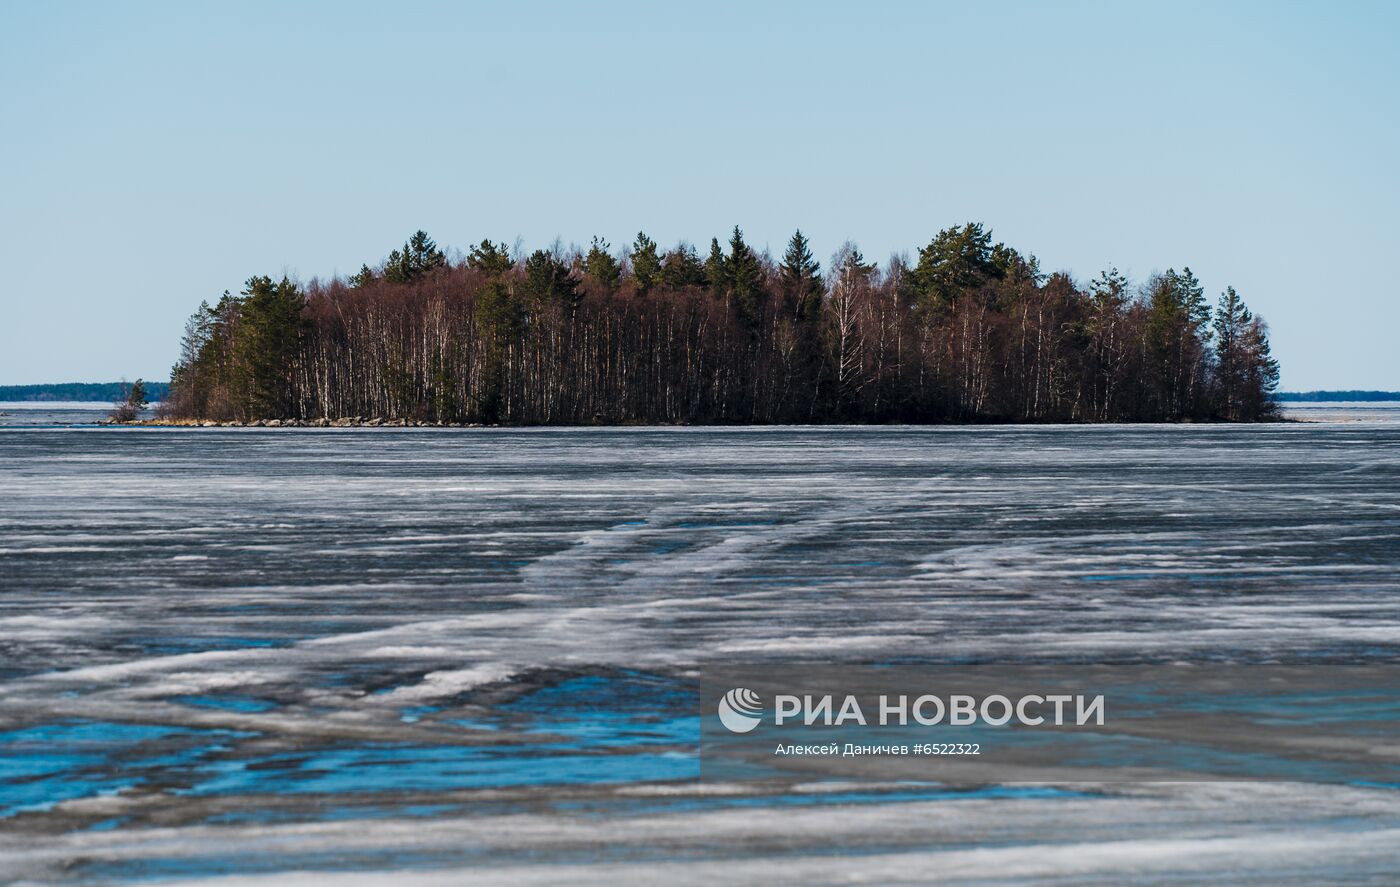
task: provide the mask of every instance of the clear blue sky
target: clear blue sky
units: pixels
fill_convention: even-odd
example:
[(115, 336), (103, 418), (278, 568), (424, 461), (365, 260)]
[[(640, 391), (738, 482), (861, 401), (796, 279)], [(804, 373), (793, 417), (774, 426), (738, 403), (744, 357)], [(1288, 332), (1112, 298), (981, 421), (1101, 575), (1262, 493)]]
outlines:
[(185, 318), (196, 305), (258, 273), (326, 276), (377, 261), (420, 226), (452, 248), (489, 236), (532, 246), (602, 235), (620, 246), (642, 228), (666, 245), (682, 238), (702, 244), (736, 224), (776, 253), (800, 225), (823, 258), (849, 236), (872, 258), (922, 245), (942, 226), (980, 219), (1007, 242), (1084, 281), (1112, 263), (1139, 282), (1155, 270), (1190, 264), (1213, 296), (1230, 283), (1270, 322), (1286, 388), (1400, 387), (1400, 280), (1391, 265), (1400, 236), (1400, 3), (613, 3), (79, 2), (0, 1), (0, 384), (167, 376)]

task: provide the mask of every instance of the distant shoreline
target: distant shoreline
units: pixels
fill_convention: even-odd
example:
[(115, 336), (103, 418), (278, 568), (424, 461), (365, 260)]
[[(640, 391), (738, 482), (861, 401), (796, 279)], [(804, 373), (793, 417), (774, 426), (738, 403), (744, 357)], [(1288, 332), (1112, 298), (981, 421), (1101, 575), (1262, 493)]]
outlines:
[[(128, 383), (118, 382), (96, 383), (60, 383), (0, 386), (0, 402), (23, 403), (105, 403), (113, 401), (124, 395)], [(1400, 402), (1400, 391), (1359, 390), (1322, 390), (1299, 392), (1277, 392), (1273, 398), (1280, 403)], [(170, 384), (163, 382), (145, 382), (146, 389), (152, 402), (164, 400)]]
[(105, 420), (99, 424), (112, 427), (221, 428), (360, 428), (491, 429), (641, 428), (646, 429), (697, 428), (761, 428), (770, 429), (836, 427), (897, 427), (916, 428), (939, 427), (990, 427), (1014, 425), (1064, 425), (1087, 426), (1138, 425), (1199, 425), (1281, 424), (1302, 421), (1291, 417), (1277, 416), (1241, 422), (1217, 419), (1195, 419), (1119, 422), (1002, 420), (992, 419), (919, 422), (882, 422), (860, 421), (838, 422), (653, 422), (643, 421), (576, 423), (510, 423), (442, 422), (401, 418), (369, 417), (354, 417), (303, 419), (212, 420), (195, 418), (146, 418), (124, 422)]
[[(130, 388), (130, 382), (117, 381), (93, 383), (49, 383), (26, 385), (0, 385), (0, 402), (29, 403), (113, 402), (118, 399), (124, 399)], [(170, 386), (167, 382), (143, 382), (147, 397), (152, 402), (165, 400)]]
[(1291, 402), (1385, 402), (1400, 401), (1400, 392), (1371, 390), (1325, 390), (1323, 391), (1293, 392), (1280, 392), (1275, 394), (1275, 400), (1280, 403)]
[[(55, 385), (0, 385), (0, 403), (108, 403), (122, 395), (122, 382), (66, 382)], [(1375, 403), (1400, 402), (1400, 392), (1357, 390), (1320, 390), (1316, 392), (1278, 392), (1273, 398), (1279, 403)], [(146, 382), (146, 389), (153, 403), (164, 399), (169, 386), (168, 382)], [(72, 392), (82, 392), (80, 397)]]

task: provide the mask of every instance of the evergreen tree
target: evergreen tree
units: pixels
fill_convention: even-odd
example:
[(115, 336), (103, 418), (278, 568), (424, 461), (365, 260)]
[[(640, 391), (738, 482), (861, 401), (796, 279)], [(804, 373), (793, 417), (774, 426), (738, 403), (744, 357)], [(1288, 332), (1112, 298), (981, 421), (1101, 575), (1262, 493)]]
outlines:
[(1202, 412), (1202, 382), (1210, 312), (1200, 282), (1187, 266), (1180, 274), (1172, 268), (1149, 283), (1148, 313), (1146, 330), (1151, 382), (1158, 409), (1169, 418), (1184, 418)]
[(1086, 362), (1091, 381), (1089, 393), (1091, 415), (1098, 420), (1107, 420), (1114, 417), (1117, 391), (1122, 380), (1120, 371), (1125, 359), (1127, 346), (1122, 330), (1124, 323), (1124, 312), (1129, 301), (1127, 280), (1115, 267), (1102, 272), (1090, 285), (1088, 310), (1083, 325), (1087, 347)]
[(1147, 321), (1145, 329), (1148, 381), (1156, 409), (1173, 418), (1181, 416), (1177, 399), (1177, 343), (1184, 328), (1182, 307), (1179, 302), (1174, 269), (1170, 270), (1148, 282)]
[[(205, 299), (186, 323), (180, 346), (180, 355), (171, 372), (171, 392), (175, 395), (168, 406), (175, 411), (192, 415), (205, 415), (207, 398), (201, 396), (195, 399), (196, 392), (202, 390), (208, 381), (207, 375), (200, 372), (199, 363), (213, 334), (214, 312)], [(185, 398), (185, 402), (175, 402), (180, 398)]]
[(1229, 419), (1237, 417), (1245, 383), (1244, 374), (1246, 370), (1244, 357), (1242, 353), (1243, 339), (1252, 316), (1232, 286), (1227, 288), (1218, 302), (1212, 326), (1215, 340), (1216, 356), (1216, 386), (1217, 410), (1222, 417)]
[(441, 349), (436, 349), (431, 357), (429, 373), (432, 408), (430, 413), (439, 422), (453, 422), (461, 419), (461, 411), (455, 395), (454, 377), (448, 359)]
[(1271, 356), (1266, 329), (1253, 315), (1232, 287), (1227, 287), (1217, 305), (1212, 325), (1216, 355), (1215, 380), (1216, 412), (1223, 419), (1244, 420), (1261, 418), (1274, 412), (1272, 397), (1278, 383), (1278, 364)]
[(366, 264), (362, 264), (360, 271), (350, 277), (348, 283), (351, 288), (360, 288), (373, 283), (376, 278), (375, 272)]
[(129, 406), (139, 413), (148, 406), (145, 384), (141, 378), (138, 378), (132, 385), (126, 401)]
[(639, 232), (631, 248), (632, 273), (636, 281), (639, 292), (644, 294), (650, 291), (659, 279), (662, 265), (658, 250), (657, 243), (642, 232)]
[(1191, 331), (1203, 339), (1209, 338), (1208, 327), (1211, 317), (1211, 310), (1205, 295), (1204, 288), (1189, 267), (1183, 267), (1182, 273), (1173, 275), (1173, 280), (1176, 291), (1175, 299), (1181, 310), (1183, 319)]
[(479, 314), (490, 339), (502, 343), (508, 343), (518, 337), (523, 330), (526, 314), (523, 306), (512, 294), (509, 287), (499, 280), (491, 282), (484, 287), (478, 299)]
[(1263, 320), (1252, 315), (1244, 330), (1241, 349), (1246, 367), (1245, 379), (1246, 385), (1238, 419), (1249, 420), (1272, 417), (1277, 413), (1277, 404), (1274, 398), (1279, 382), (1280, 368), (1276, 359), (1272, 357), (1267, 327)]
[[(399, 249), (393, 250), (386, 261), (384, 269), (384, 277), (387, 281), (400, 284), (413, 282), (446, 265), (445, 255), (438, 249), (434, 241), (421, 228)], [(373, 274), (367, 266), (362, 266), (361, 272), (350, 279), (353, 286), (362, 286), (373, 279)]]
[(611, 246), (605, 241), (594, 235), (589, 250), (584, 259), (583, 265), (585, 275), (603, 286), (607, 292), (614, 292), (621, 278), (621, 268), (615, 257), (609, 251)]
[(579, 297), (576, 283), (567, 264), (550, 253), (543, 250), (537, 250), (526, 260), (524, 286), (526, 295), (533, 300), (543, 303), (557, 303), (572, 307)]
[(704, 271), (706, 284), (714, 294), (722, 296), (728, 292), (730, 282), (727, 262), (717, 239), (712, 237), (709, 253), (704, 265)]
[(235, 367), (232, 380), (235, 396), (235, 408), (246, 417), (291, 417), (294, 413), (292, 374), (296, 366), (306, 322), (304, 317), (305, 299), (299, 288), (285, 277), (276, 284), (267, 276), (249, 278), (239, 304), (239, 320), (235, 331), (233, 346)]
[(1090, 296), (1096, 307), (1106, 311), (1119, 311), (1128, 303), (1128, 281), (1115, 266), (1099, 273), (1101, 274), (1090, 285)]
[(140, 418), (140, 414), (148, 405), (144, 380), (138, 378), (127, 390), (124, 397), (118, 400), (113, 409), (109, 414), (110, 420), (114, 422), (132, 422)]
[(988, 259), (990, 270), (989, 277), (1015, 284), (1029, 284), (1038, 285), (1045, 279), (1040, 270), (1038, 260), (1034, 255), (1023, 255), (1017, 250), (1002, 243), (997, 243), (991, 250)]
[(509, 250), (506, 243), (494, 244), (488, 239), (483, 239), (480, 244), (474, 247), (468, 255), (467, 262), (468, 267), (479, 272), (490, 278), (498, 277), (509, 271), (513, 264), (509, 254)]
[(784, 298), (793, 311), (795, 317), (800, 320), (814, 320), (820, 312), (825, 286), (820, 271), (820, 263), (814, 259), (808, 240), (798, 229), (790, 240), (782, 263), (779, 267), (779, 282)]
[(950, 308), (961, 293), (980, 287), (988, 281), (1004, 277), (1006, 257), (1000, 255), (1001, 265), (994, 258), (990, 232), (979, 223), (969, 223), (963, 226), (944, 229), (925, 247), (919, 250), (919, 260), (912, 272), (914, 287), (924, 307), (940, 312)]
[(681, 244), (675, 249), (667, 253), (663, 261), (660, 273), (660, 284), (667, 289), (677, 290), (693, 286), (704, 286), (706, 282), (705, 269), (694, 248), (687, 244)]
[(383, 276), (386, 281), (393, 283), (405, 283), (411, 280), (411, 274), (409, 269), (405, 252), (395, 248), (390, 253), (384, 264)]
[(477, 393), (478, 406), (483, 420), (492, 423), (504, 420), (507, 369), (511, 352), (523, 331), (526, 315), (523, 307), (503, 282), (496, 278), (485, 285), (478, 298), (477, 309), (483, 332), (486, 356), (480, 389)]
[(741, 320), (751, 328), (756, 324), (760, 316), (764, 295), (764, 271), (761, 262), (744, 240), (740, 228), (736, 225), (733, 230), (730, 242), (730, 253), (726, 260), (730, 289), (735, 309)]
[(419, 229), (405, 246), (405, 252), (409, 259), (409, 265), (415, 276), (421, 276), (446, 265), (446, 259), (444, 254), (424, 231)]

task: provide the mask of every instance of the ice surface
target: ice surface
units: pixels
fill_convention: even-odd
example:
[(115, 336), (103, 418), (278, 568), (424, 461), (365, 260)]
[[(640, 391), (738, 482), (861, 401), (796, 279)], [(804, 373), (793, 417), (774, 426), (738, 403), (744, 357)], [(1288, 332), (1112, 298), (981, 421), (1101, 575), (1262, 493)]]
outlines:
[(412, 868), (423, 882), (647, 883), (971, 880), (1274, 882), (1297, 873), (1380, 881), (1400, 867), (1400, 793), (1378, 785), (998, 786), (955, 792), (929, 785), (795, 786), (779, 791), (696, 784), (696, 668), (739, 661), (1375, 661), (1400, 655), (1400, 424), (1364, 421), (1250, 426), (694, 429), (0, 429), (0, 878), (123, 880)]

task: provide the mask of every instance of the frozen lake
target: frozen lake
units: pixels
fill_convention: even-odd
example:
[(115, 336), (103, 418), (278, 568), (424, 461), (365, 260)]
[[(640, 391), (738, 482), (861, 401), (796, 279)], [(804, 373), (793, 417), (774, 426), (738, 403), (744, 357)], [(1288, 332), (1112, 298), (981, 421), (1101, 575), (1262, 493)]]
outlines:
[(28, 427), (89, 425), (101, 422), (115, 408), (113, 403), (89, 401), (38, 401), (8, 402), (0, 401), (0, 428), (11, 427)]
[(1271, 883), (1298, 877), (1389, 883), (1400, 868), (1400, 792), (1393, 787), (1254, 784), (995, 786), (955, 791), (928, 784), (798, 785), (782, 791), (697, 783), (695, 669), (711, 663), (1069, 661), (1371, 662), (1400, 659), (1400, 408), (1300, 404), (1305, 423), (1252, 426), (1041, 426), (910, 428), (403, 430), (57, 428), (34, 412), (0, 421), (0, 879), (113, 880), (400, 868), (407, 883), (657, 883), (979, 880)]

